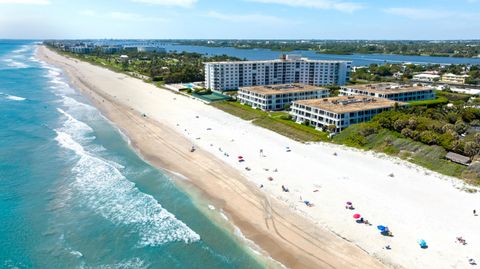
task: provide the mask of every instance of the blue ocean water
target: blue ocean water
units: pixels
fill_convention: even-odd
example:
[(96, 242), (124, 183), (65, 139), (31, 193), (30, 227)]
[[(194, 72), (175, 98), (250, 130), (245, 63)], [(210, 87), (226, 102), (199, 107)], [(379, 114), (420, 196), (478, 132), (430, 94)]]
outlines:
[(265, 266), (259, 258), (218, 222), (213, 222), (191, 197), (178, 188), (167, 175), (149, 165), (137, 156), (121, 133), (66, 82), (61, 70), (36, 60), (34, 56), (36, 45), (30, 41), (0, 41), (0, 268), (261, 268)]

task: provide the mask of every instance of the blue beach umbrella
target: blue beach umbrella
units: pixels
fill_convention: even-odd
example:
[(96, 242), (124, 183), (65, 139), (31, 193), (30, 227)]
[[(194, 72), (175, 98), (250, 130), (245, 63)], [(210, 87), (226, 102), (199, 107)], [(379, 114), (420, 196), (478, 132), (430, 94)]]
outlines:
[(385, 231), (386, 227), (381, 225), (380, 225), (376, 227), (378, 228), (377, 229), (381, 231)]
[(421, 239), (417, 241), (421, 248), (426, 248), (427, 246), (427, 244), (425, 240)]

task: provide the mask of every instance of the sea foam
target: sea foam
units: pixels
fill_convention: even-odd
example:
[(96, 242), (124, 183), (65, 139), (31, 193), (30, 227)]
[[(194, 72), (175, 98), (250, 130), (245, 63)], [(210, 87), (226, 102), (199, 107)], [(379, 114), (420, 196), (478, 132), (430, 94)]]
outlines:
[(0, 93), (0, 95), (2, 95), (6, 97), (4, 98), (10, 100), (15, 101), (22, 101), (26, 100), (26, 98), (18, 96), (6, 94), (4, 93)]
[(99, 157), (91, 155), (66, 132), (57, 131), (56, 141), (63, 147), (72, 150), (78, 155), (79, 159), (72, 171), (76, 177), (73, 186), (82, 196), (84, 205), (93, 210), (116, 225), (126, 225), (138, 233), (139, 237), (138, 247), (162, 245), (169, 242), (178, 241), (189, 243), (199, 240), (200, 236), (164, 208), (150, 195), (140, 192), (133, 183), (127, 180), (116, 167)]
[(19, 69), (23, 68), (27, 68), (30, 66), (26, 64), (18, 61), (16, 61), (10, 58), (2, 60), (7, 64), (7, 66)]

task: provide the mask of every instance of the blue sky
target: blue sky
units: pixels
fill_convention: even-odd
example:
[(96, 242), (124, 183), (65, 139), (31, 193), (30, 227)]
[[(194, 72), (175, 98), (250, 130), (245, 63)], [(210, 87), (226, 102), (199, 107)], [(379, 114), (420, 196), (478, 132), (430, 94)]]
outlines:
[(247, 38), (258, 39), (480, 39), (480, 0), (279, 0), (40, 0), (0, 0), (0, 38), (166, 38), (243, 39)]

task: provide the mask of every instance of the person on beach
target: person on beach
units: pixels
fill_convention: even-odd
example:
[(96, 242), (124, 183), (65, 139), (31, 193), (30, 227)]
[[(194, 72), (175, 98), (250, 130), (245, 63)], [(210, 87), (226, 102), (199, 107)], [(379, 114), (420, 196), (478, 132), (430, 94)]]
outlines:
[(259, 154), (260, 152), (260, 157), (264, 157), (263, 150), (264, 149), (260, 149)]
[(476, 216), (477, 216), (475, 208), (473, 211), (473, 215)]

